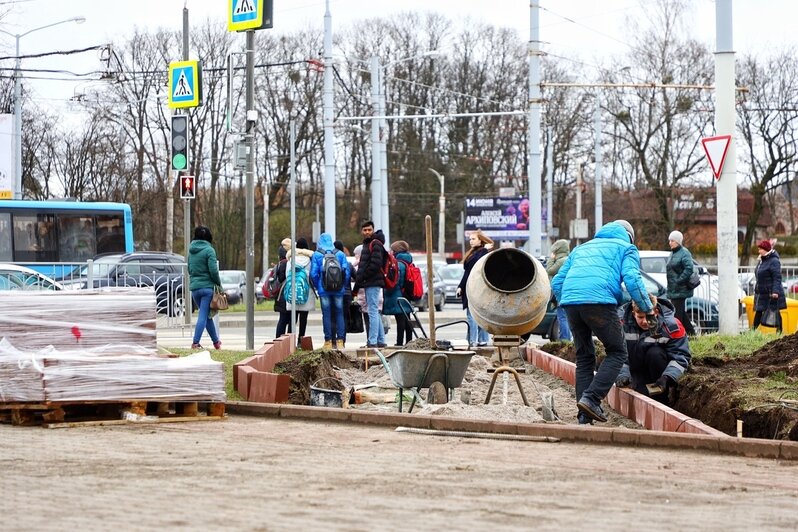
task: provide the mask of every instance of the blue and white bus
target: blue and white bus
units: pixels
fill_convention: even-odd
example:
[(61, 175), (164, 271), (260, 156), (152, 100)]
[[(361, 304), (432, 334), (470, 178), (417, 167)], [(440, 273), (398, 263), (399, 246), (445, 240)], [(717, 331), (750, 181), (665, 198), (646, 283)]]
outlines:
[(25, 265), (49, 276), (60, 276), (71, 268), (68, 264), (82, 263), (101, 253), (124, 253), (133, 251), (132, 216), (130, 206), (122, 203), (102, 202), (85, 202), (58, 200), (38, 201), (16, 200), (0, 200), (0, 262), (10, 262)]

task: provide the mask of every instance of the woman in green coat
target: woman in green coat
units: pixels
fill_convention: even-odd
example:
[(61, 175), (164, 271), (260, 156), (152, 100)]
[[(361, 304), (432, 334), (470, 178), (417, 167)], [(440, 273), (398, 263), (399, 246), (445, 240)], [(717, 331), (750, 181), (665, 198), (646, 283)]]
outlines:
[(685, 300), (693, 296), (693, 290), (688, 283), (694, 268), (692, 256), (689, 250), (683, 246), (683, 233), (675, 230), (670, 233), (668, 242), (672, 253), (666, 266), (667, 282), (667, 297), (674, 304), (676, 318), (681, 321), (688, 335), (696, 335), (690, 318), (686, 315)]
[(222, 285), (219, 273), (218, 262), (215, 250), (212, 245), (212, 235), (210, 230), (203, 226), (198, 226), (194, 232), (194, 238), (190, 244), (188, 258), (188, 270), (190, 278), (190, 287), (192, 299), (198, 311), (198, 316), (193, 337), (192, 348), (201, 349), (200, 341), (203, 330), (207, 330), (215, 349), (221, 349), (221, 343), (214, 323), (210, 314), (210, 304), (215, 288)]

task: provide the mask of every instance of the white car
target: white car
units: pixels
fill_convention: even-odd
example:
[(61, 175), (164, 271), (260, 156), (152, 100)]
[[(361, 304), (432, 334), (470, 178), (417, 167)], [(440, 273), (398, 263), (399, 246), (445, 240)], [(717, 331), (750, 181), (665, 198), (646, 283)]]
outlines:
[(60, 283), (32, 269), (14, 264), (8, 263), (2, 263), (0, 266), (0, 290), (24, 290), (28, 291), (51, 290), (62, 290), (65, 288)]
[[(671, 251), (647, 250), (640, 250), (640, 255), (641, 269), (648, 274), (663, 286), (667, 287), (667, 280), (666, 267), (671, 255)], [(698, 269), (700, 275), (701, 283), (694, 291), (694, 297), (705, 299), (717, 304), (719, 299), (719, 291), (718, 278), (716, 275), (710, 274), (706, 267), (700, 265), (693, 259), (694, 267)], [(745, 296), (745, 292), (738, 287), (738, 291), (737, 298), (739, 302)]]

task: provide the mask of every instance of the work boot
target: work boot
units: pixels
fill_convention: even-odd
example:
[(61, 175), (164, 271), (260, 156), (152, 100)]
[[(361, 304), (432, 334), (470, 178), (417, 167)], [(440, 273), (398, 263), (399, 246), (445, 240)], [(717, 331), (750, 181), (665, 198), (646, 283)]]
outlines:
[(584, 413), (580, 411), (577, 416), (577, 420), (579, 425), (593, 425), (594, 421), (590, 418)]
[(339, 339), (336, 343), (336, 348), (340, 350), (345, 349), (345, 344), (344, 340)]
[(607, 418), (600, 404), (598, 404), (583, 395), (583, 397), (578, 401), (577, 406), (580, 412), (584, 413), (587, 417), (600, 422), (607, 422)]
[(325, 340), (324, 344), (322, 349), (327, 350), (329, 350), (333, 348), (333, 346), (331, 340)]

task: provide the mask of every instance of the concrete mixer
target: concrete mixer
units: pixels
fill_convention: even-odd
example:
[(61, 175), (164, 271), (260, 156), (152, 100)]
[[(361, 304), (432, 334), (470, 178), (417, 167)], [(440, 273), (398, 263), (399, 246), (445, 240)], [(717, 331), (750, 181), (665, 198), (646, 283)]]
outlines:
[(529, 405), (520, 382), (517, 369), (511, 366), (523, 366), (523, 361), (519, 348), (521, 341), (520, 336), (532, 330), (544, 317), (551, 293), (549, 278), (541, 263), (523, 250), (512, 248), (501, 248), (485, 255), (474, 266), (467, 281), (467, 288), (469, 311), (479, 326), (495, 336), (493, 343), (497, 350), (491, 360), (496, 369), (484, 403), (489, 403), (497, 375), (504, 372), (513, 374), (525, 405)]

